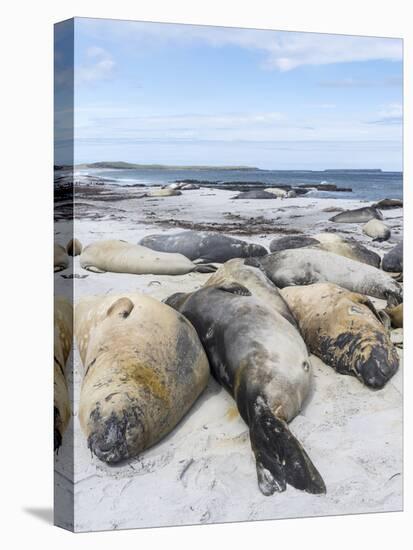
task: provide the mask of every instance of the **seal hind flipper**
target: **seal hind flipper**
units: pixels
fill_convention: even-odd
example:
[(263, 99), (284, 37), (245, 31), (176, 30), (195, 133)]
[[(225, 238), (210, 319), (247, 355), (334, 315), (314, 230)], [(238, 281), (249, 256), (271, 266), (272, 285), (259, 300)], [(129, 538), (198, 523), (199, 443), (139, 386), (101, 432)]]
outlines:
[(285, 491), (287, 483), (297, 489), (314, 494), (326, 493), (325, 483), (300, 443), (289, 430), (287, 423), (273, 414), (262, 398), (258, 398), (250, 416), (250, 436), (252, 448), (256, 458), (258, 481), (261, 492), (268, 497), (276, 491)]
[(94, 273), (106, 273), (106, 271), (98, 268), (95, 266), (91, 265), (89, 266), (82, 266), (83, 268), (84, 269)]
[(217, 266), (213, 264), (196, 264), (194, 271), (193, 269), (194, 272), (205, 273), (212, 273), (216, 271), (217, 270)]

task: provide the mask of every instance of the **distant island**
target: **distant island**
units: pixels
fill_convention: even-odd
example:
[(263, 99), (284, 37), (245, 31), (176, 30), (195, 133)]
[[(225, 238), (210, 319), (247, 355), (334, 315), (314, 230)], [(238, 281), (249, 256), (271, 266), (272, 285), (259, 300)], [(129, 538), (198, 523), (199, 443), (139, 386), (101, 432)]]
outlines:
[(185, 166), (156, 164), (138, 164), (121, 161), (106, 162), (102, 161), (103, 162), (98, 162), (76, 165), (75, 168), (82, 169), (90, 168), (95, 169), (136, 169), (179, 170), (209, 170), (213, 169), (226, 170), (259, 170), (259, 168), (250, 166), (218, 166), (196, 165), (189, 165)]

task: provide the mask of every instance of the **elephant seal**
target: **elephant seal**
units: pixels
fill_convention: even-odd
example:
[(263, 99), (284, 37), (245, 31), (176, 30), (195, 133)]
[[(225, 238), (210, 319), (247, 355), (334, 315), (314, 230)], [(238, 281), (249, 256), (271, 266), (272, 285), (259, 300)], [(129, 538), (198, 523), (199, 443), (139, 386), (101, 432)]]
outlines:
[(157, 188), (148, 192), (147, 195), (149, 197), (160, 197), (177, 196), (182, 194), (180, 190), (176, 189), (166, 188)]
[(73, 311), (72, 304), (62, 297), (56, 297), (54, 304), (54, 450), (58, 451), (62, 443), (62, 437), (69, 423), (71, 413), (71, 409), (67, 379), (66, 364), (72, 347), (73, 333)]
[(288, 424), (299, 412), (309, 392), (312, 375), (307, 349), (297, 329), (274, 309), (252, 295), (246, 287), (229, 280), (218, 285), (208, 286), (189, 294), (178, 293), (169, 297), (166, 302), (186, 316), (196, 329), (207, 353), (213, 375), (218, 381), (234, 398), (241, 416), (248, 425), (252, 449), (255, 455), (259, 489), (265, 495), (270, 495), (277, 491), (284, 491), (287, 484), (310, 493), (325, 493), (325, 486), (323, 480), (300, 443), (289, 430)]
[(264, 189), (265, 192), (271, 193), (275, 195), (277, 197), (283, 198), (287, 196), (287, 190), (280, 188), (275, 187), (272, 187)]
[(157, 442), (174, 428), (186, 413), (207, 385), (209, 377), (209, 367), (207, 358), (195, 330), (183, 316), (155, 299), (138, 293), (83, 298), (75, 307), (75, 334), (84, 370), (79, 406), (79, 420), (90, 450), (102, 461), (111, 464), (133, 457)]
[(403, 303), (402, 303), (397, 306), (393, 307), (388, 307), (384, 310), (390, 318), (391, 324), (394, 328), (403, 328)]
[(403, 243), (399, 243), (383, 256), (382, 263), (382, 269), (385, 271), (395, 273), (399, 273), (403, 272)]
[(390, 305), (396, 305), (402, 301), (402, 287), (391, 277), (379, 269), (333, 253), (316, 249), (303, 248), (276, 252), (261, 258), (250, 258), (243, 261), (247, 264), (261, 268), (268, 277), (277, 287), (282, 288), (289, 286), (306, 285), (321, 282), (331, 282), (349, 290), (387, 300)]
[(216, 268), (207, 264), (198, 266), (193, 263), (187, 258), (181, 254), (166, 253), (154, 251), (149, 248), (143, 246), (131, 244), (124, 241), (116, 240), (105, 240), (96, 242), (85, 247), (80, 256), (80, 263), (81, 267), (87, 270), (98, 273), (108, 272), (138, 274), (179, 275), (188, 273), (193, 271), (206, 272), (216, 271)]
[(66, 246), (66, 251), (68, 255), (73, 257), (74, 256), (80, 255), (82, 251), (82, 245), (80, 241), (76, 238), (74, 238), (69, 241)]
[(302, 335), (310, 351), (341, 374), (353, 375), (370, 388), (381, 389), (399, 368), (399, 358), (397, 352), (390, 340), (389, 334), (384, 326), (378, 313), (369, 299), (365, 296), (348, 291), (336, 285), (328, 283), (319, 283), (310, 285), (285, 288), (281, 290), (281, 295), (286, 301), (297, 321)]
[(69, 258), (64, 247), (57, 243), (55, 243), (54, 246), (54, 272), (58, 272), (67, 269), (69, 265)]
[(182, 254), (191, 260), (195, 260), (199, 263), (217, 262), (222, 263), (233, 258), (241, 258), (253, 256), (262, 256), (267, 254), (268, 252), (263, 246), (249, 243), (245, 241), (217, 233), (199, 232), (190, 230), (168, 235), (162, 234), (149, 235), (143, 238), (139, 243), (141, 245), (157, 251)]
[(382, 209), (403, 208), (403, 201), (398, 199), (383, 199), (372, 205), (375, 208)]
[(240, 193), (234, 197), (233, 196), (234, 201), (236, 199), (275, 199), (278, 197), (273, 193), (271, 193), (267, 191), (261, 190), (253, 190), (251, 191), (245, 191)]
[(356, 209), (344, 211), (337, 214), (328, 220), (331, 221), (341, 223), (358, 223), (367, 222), (373, 219), (377, 219), (382, 220), (383, 216), (381, 212), (377, 209), (373, 207), (364, 207)]
[(313, 247), (340, 255), (376, 267), (380, 267), (381, 259), (378, 254), (370, 250), (355, 240), (350, 238), (346, 239), (336, 234), (326, 232), (310, 236), (301, 235), (299, 236), (288, 236), (273, 240), (270, 244), (270, 252), (289, 249), (308, 247)]
[(374, 241), (384, 241), (389, 239), (391, 235), (391, 229), (381, 221), (376, 219), (372, 219), (364, 225), (362, 229), (363, 233), (370, 237), (372, 237)]

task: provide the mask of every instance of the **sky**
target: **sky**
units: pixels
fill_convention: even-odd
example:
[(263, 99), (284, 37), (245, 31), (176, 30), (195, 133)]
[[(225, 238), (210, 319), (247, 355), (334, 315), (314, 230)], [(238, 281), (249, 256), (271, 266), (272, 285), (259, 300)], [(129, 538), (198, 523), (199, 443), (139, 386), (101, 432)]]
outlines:
[(382, 38), (138, 22), (76, 18), (74, 26), (74, 78), (75, 88), (74, 113), (75, 162), (113, 161), (118, 160), (140, 163), (223, 165), (246, 165), (272, 169), (378, 168), (385, 170), (402, 170), (402, 39)]

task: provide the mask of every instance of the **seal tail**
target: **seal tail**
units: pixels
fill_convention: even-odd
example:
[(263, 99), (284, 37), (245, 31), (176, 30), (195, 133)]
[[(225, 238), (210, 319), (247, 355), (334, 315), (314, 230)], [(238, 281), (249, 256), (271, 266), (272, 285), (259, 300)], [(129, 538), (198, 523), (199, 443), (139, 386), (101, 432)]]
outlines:
[(275, 416), (267, 406), (257, 401), (250, 423), (250, 436), (252, 448), (255, 455), (259, 488), (264, 495), (268, 496), (277, 491), (285, 491), (287, 483), (298, 489), (314, 494), (326, 493), (325, 483), (300, 443), (290, 431), (286, 422)]

